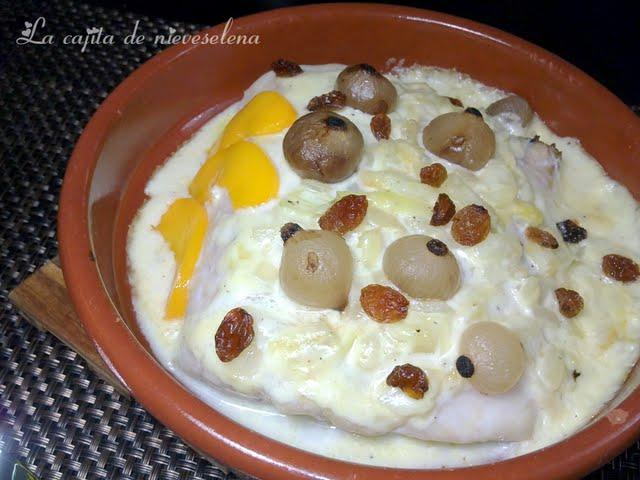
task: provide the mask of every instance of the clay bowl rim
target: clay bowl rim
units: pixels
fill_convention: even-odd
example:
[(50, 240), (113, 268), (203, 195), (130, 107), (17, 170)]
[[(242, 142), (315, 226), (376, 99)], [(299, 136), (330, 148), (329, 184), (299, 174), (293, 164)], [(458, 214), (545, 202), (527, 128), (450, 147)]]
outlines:
[[(640, 388), (636, 388), (617, 408), (629, 414), (625, 421), (617, 422), (605, 416), (567, 439), (538, 451), (492, 464), (444, 470), (396, 469), (360, 465), (326, 458), (285, 445), (245, 428), (212, 409), (186, 390), (145, 350), (120, 318), (103, 286), (96, 264), (84, 253), (92, 250), (89, 232), (88, 203), (92, 177), (100, 150), (119, 111), (154, 74), (197, 46), (193, 45), (176, 45), (154, 56), (131, 74), (105, 99), (88, 123), (76, 145), (68, 165), (61, 194), (58, 233), (63, 271), (73, 305), (102, 357), (114, 373), (150, 413), (196, 449), (221, 462), (246, 473), (265, 479), (311, 479), (354, 478), (376, 480), (399, 478), (405, 479), (502, 478), (565, 478), (583, 475), (602, 464), (634, 440), (640, 432)], [(432, 23), (508, 46), (565, 74), (567, 78), (578, 77), (590, 91), (599, 96), (619, 115), (618, 122), (636, 117), (619, 99), (586, 74), (553, 54), (522, 39), (488, 26), (453, 16), (415, 8), (377, 4), (353, 3), (349, 4), (319, 4), (278, 9), (235, 19), (233, 23), (249, 30), (274, 18), (330, 9), (339, 14), (353, 15), (366, 8), (367, 15), (390, 16), (405, 20)], [(219, 34), (223, 28), (221, 24), (201, 31)]]

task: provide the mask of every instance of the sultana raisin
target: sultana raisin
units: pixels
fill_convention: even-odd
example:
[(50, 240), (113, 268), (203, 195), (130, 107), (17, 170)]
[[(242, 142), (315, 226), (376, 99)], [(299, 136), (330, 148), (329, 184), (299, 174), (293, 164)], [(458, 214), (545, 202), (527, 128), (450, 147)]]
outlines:
[(576, 244), (587, 238), (587, 230), (580, 226), (572, 220), (569, 219), (564, 221), (556, 223), (556, 225), (561, 234), (564, 241), (568, 243), (572, 243)]
[(453, 97), (447, 97), (451, 104), (458, 107), (463, 107), (463, 103), (458, 99)]
[(464, 246), (472, 246), (481, 242), (488, 236), (491, 225), (491, 219), (488, 211), (482, 206), (473, 204), (465, 207), (454, 215), (452, 220), (451, 233), (455, 241)]
[(307, 105), (307, 110), (314, 111), (326, 109), (328, 110), (335, 109), (340, 109), (344, 107), (346, 103), (346, 98), (345, 94), (336, 90), (312, 98)]
[(546, 231), (532, 226), (526, 227), (525, 233), (526, 237), (531, 241), (544, 248), (557, 249), (559, 246), (558, 242), (554, 236), (550, 233)]
[(289, 222), (282, 226), (280, 230), (280, 236), (284, 244), (294, 235), (299, 231), (303, 230), (301, 226), (293, 222)]
[(391, 125), (391, 120), (386, 113), (378, 113), (372, 117), (370, 124), (371, 130), (376, 140), (386, 139), (390, 139)]
[(427, 377), (424, 371), (418, 367), (407, 363), (407, 364), (394, 367), (393, 371), (387, 377), (386, 382), (388, 386), (393, 387), (401, 388), (403, 392), (413, 399), (422, 399), (427, 391), (429, 386)]
[(368, 201), (366, 195), (358, 195), (350, 194), (337, 201), (321, 216), (318, 222), (321, 229), (328, 230), (343, 234), (356, 228), (363, 220), (366, 214), (368, 206)]
[(303, 73), (303, 71), (299, 64), (285, 59), (278, 59), (271, 64), (272, 69), (275, 73), (277, 77), (292, 77)]
[(372, 318), (376, 321), (382, 323), (393, 323), (406, 318), (408, 312), (409, 302), (404, 295), (390, 287), (374, 284), (364, 287), (361, 291), (360, 302), (364, 311)]
[(434, 205), (432, 216), (430, 220), (430, 225), (435, 226), (439, 226), (446, 225), (454, 216), (456, 212), (456, 208), (454, 203), (446, 193), (440, 193)]
[(439, 188), (444, 182), (447, 178), (448, 174), (446, 168), (442, 164), (438, 163), (433, 163), (433, 164), (423, 167), (420, 172), (420, 179), (423, 184), (426, 184), (436, 188)]
[(602, 262), (602, 269), (605, 275), (615, 280), (625, 283), (634, 282), (640, 277), (640, 268), (636, 262), (629, 258), (618, 254), (608, 254), (603, 257)]
[(579, 293), (573, 290), (563, 288), (559, 288), (554, 291), (559, 307), (559, 309), (563, 316), (570, 318), (577, 316), (582, 310), (584, 306), (584, 302), (583, 299)]
[(219, 326), (215, 335), (215, 347), (218, 358), (223, 362), (228, 362), (239, 356), (251, 343), (254, 337), (253, 322), (253, 317), (245, 310), (241, 308), (234, 308), (227, 313)]

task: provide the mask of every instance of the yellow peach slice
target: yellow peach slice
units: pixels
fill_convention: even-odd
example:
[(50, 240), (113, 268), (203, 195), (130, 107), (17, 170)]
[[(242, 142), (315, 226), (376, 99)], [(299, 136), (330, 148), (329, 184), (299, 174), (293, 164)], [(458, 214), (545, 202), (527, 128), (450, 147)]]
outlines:
[(157, 229), (167, 242), (174, 255), (176, 263), (176, 271), (171, 292), (168, 299), (165, 311), (165, 318), (169, 320), (185, 316), (189, 294), (188, 287), (201, 251), (207, 229), (208, 219), (206, 210), (202, 204), (191, 198), (182, 198), (175, 201), (163, 215)]
[(292, 125), (297, 116), (297, 112), (285, 97), (274, 91), (264, 91), (254, 96), (241, 110), (237, 112), (227, 125), (222, 135), (219, 147), (220, 151), (237, 142), (253, 136), (277, 133)]
[(214, 184), (226, 188), (234, 208), (240, 208), (259, 205), (277, 196), (279, 188), (279, 178), (277, 170), (269, 158), (262, 149), (255, 144), (245, 141), (240, 141), (225, 149), (221, 150), (210, 156), (200, 169), (189, 186), (189, 192), (191, 196), (203, 204), (209, 200), (211, 189)]

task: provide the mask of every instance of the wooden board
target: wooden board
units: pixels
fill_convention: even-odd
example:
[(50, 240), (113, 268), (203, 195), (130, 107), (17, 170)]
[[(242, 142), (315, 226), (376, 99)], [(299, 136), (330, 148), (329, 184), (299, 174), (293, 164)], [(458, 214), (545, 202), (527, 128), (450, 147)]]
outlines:
[(56, 258), (48, 262), (19, 285), (9, 295), (9, 299), (25, 316), (33, 325), (40, 329), (51, 333), (85, 359), (92, 371), (112, 386), (122, 395), (130, 396), (130, 392), (108, 368), (98, 353), (92, 341), (87, 334), (70, 301), (58, 259)]

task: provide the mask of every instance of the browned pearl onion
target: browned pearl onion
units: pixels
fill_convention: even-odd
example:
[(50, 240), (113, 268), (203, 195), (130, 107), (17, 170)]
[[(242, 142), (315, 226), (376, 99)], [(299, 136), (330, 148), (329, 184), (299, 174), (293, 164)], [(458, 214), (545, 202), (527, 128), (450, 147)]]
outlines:
[(341, 309), (346, 306), (353, 275), (353, 261), (351, 253), (343, 237), (333, 231), (315, 230), (301, 230), (287, 240), (284, 246), (279, 275), (282, 288), (291, 299), (303, 305), (321, 308)]
[(367, 64), (357, 64), (345, 68), (338, 76), (336, 81), (335, 88), (346, 95), (346, 105), (360, 110), (373, 115), (383, 113), (388, 113), (394, 109), (397, 99), (397, 91), (391, 82), (373, 67)]
[(443, 242), (424, 235), (411, 235), (400, 238), (394, 242), (386, 249), (383, 260), (383, 269), (386, 275), (395, 286), (410, 296), (416, 298), (424, 298), (446, 300), (450, 298), (457, 292), (460, 282), (460, 272), (456, 259)]
[(486, 110), (487, 114), (494, 116), (505, 114), (510, 114), (514, 115), (519, 119), (521, 126), (525, 127), (529, 124), (533, 117), (533, 111), (528, 102), (522, 97), (515, 95), (510, 95), (489, 105)]
[(441, 115), (432, 120), (423, 130), (423, 141), (425, 148), (435, 155), (474, 171), (482, 169), (495, 152), (495, 136), (490, 127), (484, 122), (482, 118), (470, 112), (452, 112)]
[(469, 380), (475, 389), (484, 394), (493, 395), (501, 394), (510, 390), (517, 384), (525, 368), (525, 355), (524, 350), (516, 334), (498, 323), (487, 321), (483, 321), (470, 325), (462, 335), (460, 343), (460, 355), (468, 358), (473, 364), (472, 373)]
[(334, 183), (343, 180), (353, 174), (357, 168), (361, 159), (364, 143), (362, 135), (358, 129), (350, 120), (331, 111), (317, 111), (303, 116), (295, 121), (286, 134), (283, 143), (284, 156), (294, 171), (303, 178), (308, 178), (327, 183)]

